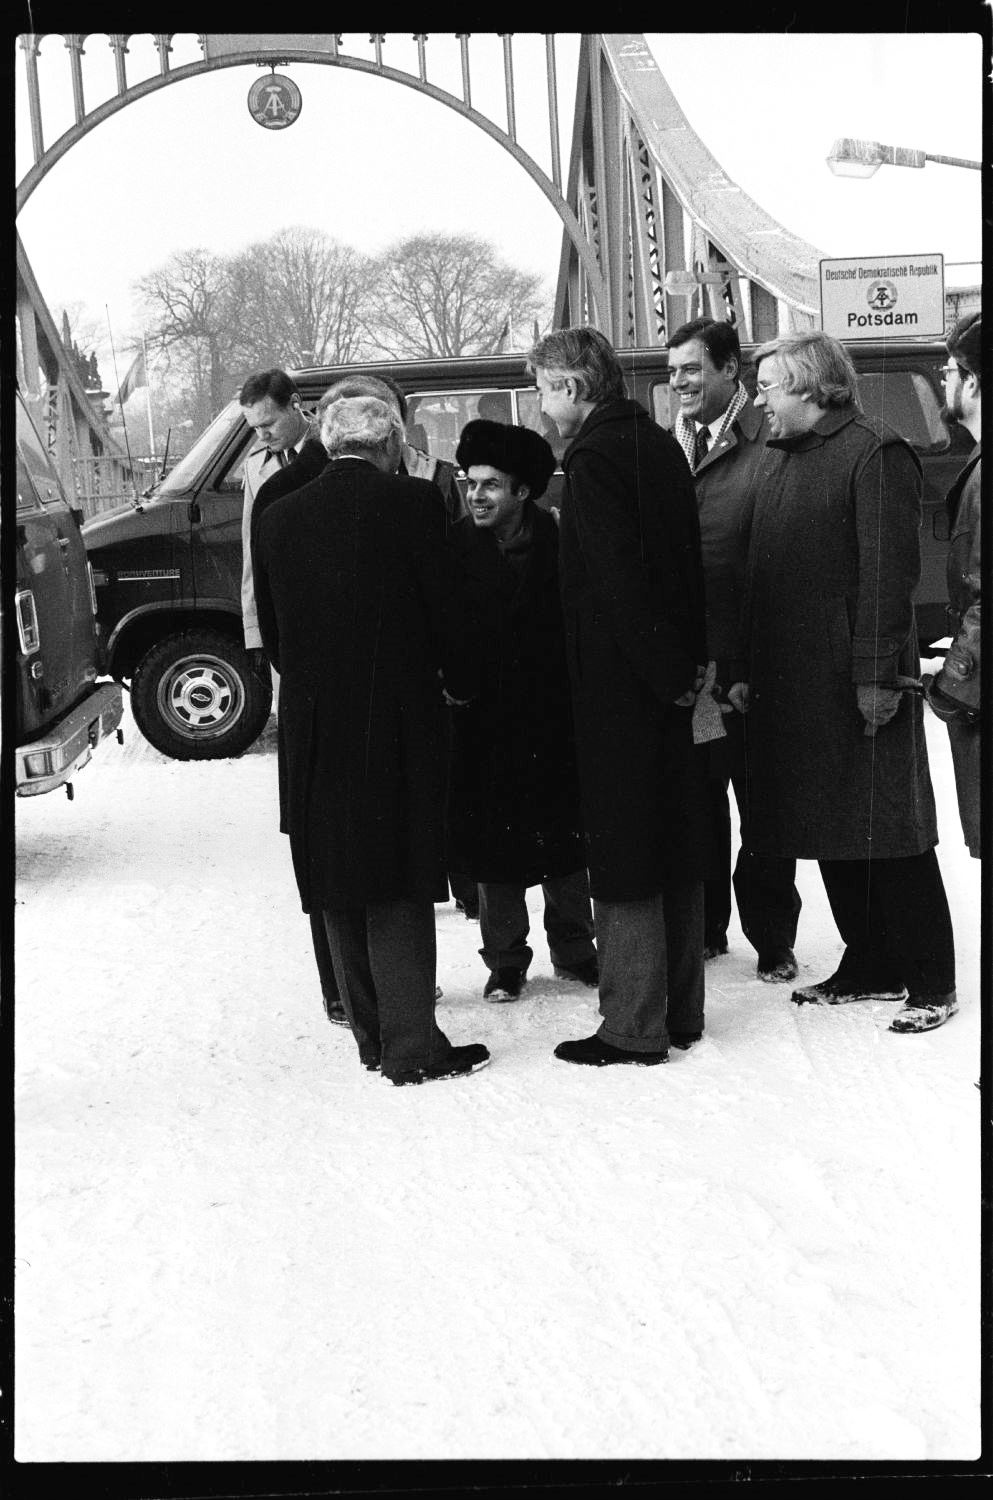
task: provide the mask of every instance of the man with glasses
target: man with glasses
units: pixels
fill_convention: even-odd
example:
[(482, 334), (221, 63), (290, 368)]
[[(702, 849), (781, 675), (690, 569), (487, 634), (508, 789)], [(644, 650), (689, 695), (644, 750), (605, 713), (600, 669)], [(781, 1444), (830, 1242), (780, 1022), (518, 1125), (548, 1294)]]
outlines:
[(920, 670), (912, 597), (920, 576), (921, 465), (912, 448), (895, 431), (861, 413), (855, 370), (842, 344), (818, 330), (780, 338), (759, 347), (756, 403), (769, 420), (771, 464), (756, 498), (746, 580), (745, 625), (750, 677), (730, 692), (749, 707), (749, 830), (752, 847), (764, 854), (817, 860), (845, 950), (834, 975), (793, 991), (794, 1002), (835, 1005), (856, 1001), (905, 1001), (889, 1029), (915, 1033), (941, 1026), (957, 1009), (952, 927), (936, 855), (937, 827), (924, 732), (922, 700), (908, 692)]
[(766, 425), (740, 380), (741, 350), (736, 329), (729, 322), (700, 317), (677, 328), (668, 342), (670, 387), (680, 401), (674, 431), (693, 470), (698, 504), (706, 597), (706, 632), (708, 653), (715, 663), (714, 697), (724, 706), (725, 736), (707, 745), (709, 802), (719, 869), (704, 883), (704, 957), (710, 959), (728, 952), (727, 930), (731, 912), (731, 826), (728, 785), (733, 784), (741, 826), (741, 847), (734, 871), (733, 883), (743, 934), (757, 952), (757, 977), (769, 983), (795, 980), (798, 970), (793, 950), (801, 902), (795, 886), (795, 861), (753, 853), (748, 846), (746, 782), (746, 726), (744, 717), (727, 701), (727, 689), (744, 674), (744, 647), (741, 638), (741, 598), (754, 499), (766, 453)]
[(945, 400), (942, 414), (947, 423), (962, 423), (976, 444), (946, 500), (950, 526), (950, 544), (947, 565), (950, 625), (953, 639), (939, 674), (923, 678), (931, 709), (948, 724), (961, 821), (966, 843), (973, 858), (980, 858), (980, 615), (981, 378), (982, 364), (981, 313), (975, 313), (957, 322), (946, 342), (951, 360), (942, 370)]

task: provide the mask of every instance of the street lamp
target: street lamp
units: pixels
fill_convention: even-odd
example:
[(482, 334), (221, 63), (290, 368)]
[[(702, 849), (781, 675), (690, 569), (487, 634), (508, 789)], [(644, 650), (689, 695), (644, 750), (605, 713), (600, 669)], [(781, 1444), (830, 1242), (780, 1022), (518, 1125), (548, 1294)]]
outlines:
[(909, 148), (888, 146), (877, 142), (851, 138), (840, 138), (835, 140), (826, 161), (831, 171), (837, 175), (861, 178), (869, 178), (884, 164), (917, 168), (923, 168), (927, 161), (980, 170), (983, 164), (979, 161), (929, 153)]

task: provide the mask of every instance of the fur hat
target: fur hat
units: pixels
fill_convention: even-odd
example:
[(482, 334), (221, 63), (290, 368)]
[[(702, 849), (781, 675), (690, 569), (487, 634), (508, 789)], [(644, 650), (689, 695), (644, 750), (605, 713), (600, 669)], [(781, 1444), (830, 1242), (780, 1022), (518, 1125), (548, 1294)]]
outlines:
[(469, 422), (462, 431), (456, 453), (456, 460), (464, 471), (475, 465), (488, 466), (513, 476), (517, 482), (527, 485), (530, 498), (537, 498), (544, 493), (556, 466), (554, 451), (544, 438), (529, 428), (478, 419)]

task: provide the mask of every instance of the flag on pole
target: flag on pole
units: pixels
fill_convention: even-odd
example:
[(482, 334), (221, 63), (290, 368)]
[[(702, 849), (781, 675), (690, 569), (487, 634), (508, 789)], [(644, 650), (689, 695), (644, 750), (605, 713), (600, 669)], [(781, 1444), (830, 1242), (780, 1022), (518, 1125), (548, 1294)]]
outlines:
[(148, 384), (145, 352), (143, 347), (136, 356), (127, 372), (116, 397), (116, 404), (123, 407), (135, 390)]

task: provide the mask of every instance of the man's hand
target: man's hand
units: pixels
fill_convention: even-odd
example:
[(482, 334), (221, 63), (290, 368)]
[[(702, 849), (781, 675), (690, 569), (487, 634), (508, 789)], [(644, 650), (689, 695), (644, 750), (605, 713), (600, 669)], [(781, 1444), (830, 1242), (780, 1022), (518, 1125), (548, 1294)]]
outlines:
[(249, 648), (247, 653), (253, 672), (264, 681), (268, 680), (270, 672), (270, 664), (264, 649), (260, 647)]
[(856, 695), (858, 709), (866, 724), (866, 734), (874, 735), (878, 727), (885, 725), (896, 715), (900, 705), (901, 693), (899, 688), (885, 686), (881, 684), (870, 683), (856, 685)]
[(727, 694), (728, 700), (735, 710), (743, 714), (748, 712), (750, 704), (750, 685), (746, 682), (740, 681), (731, 685)]
[(692, 707), (704, 683), (707, 668), (705, 663), (704, 665), (698, 665), (693, 687), (675, 700), (676, 706)]

